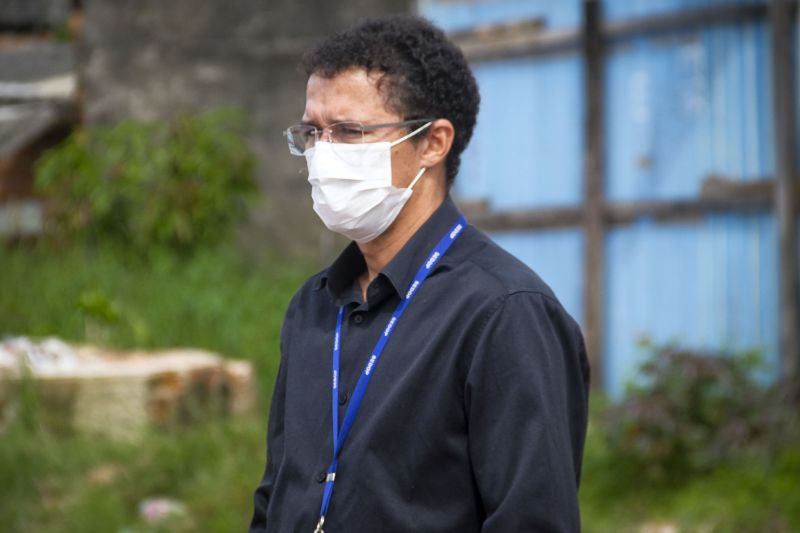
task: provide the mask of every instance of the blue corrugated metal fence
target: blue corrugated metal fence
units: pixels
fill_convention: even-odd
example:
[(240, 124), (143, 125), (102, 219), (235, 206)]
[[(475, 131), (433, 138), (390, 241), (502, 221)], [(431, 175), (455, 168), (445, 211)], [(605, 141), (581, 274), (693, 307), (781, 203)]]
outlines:
[[(704, 180), (712, 176), (745, 182), (774, 176), (771, 69), (768, 27), (762, 19), (613, 40), (605, 61), (605, 197), (612, 202), (698, 198)], [(658, 344), (676, 342), (693, 348), (761, 349), (771, 376), (778, 368), (777, 279), (777, 246), (774, 216), (768, 214), (710, 215), (692, 222), (662, 223), (644, 219), (629, 225), (610, 228), (606, 238), (603, 377), (608, 393), (618, 397), (644, 355), (639, 343), (643, 338)], [(461, 199), (486, 201), (492, 211), (578, 205), (583, 201), (584, 113), (583, 62), (579, 49), (542, 56), (481, 61), (473, 64), (483, 100), (475, 136), (465, 155), (455, 191)], [(503, 232), (494, 234), (495, 239), (542, 275), (577, 320), (583, 317), (583, 230), (573, 229)], [(580, 0), (419, 0), (419, 11), (450, 32), (526, 19), (541, 19), (546, 30), (580, 29), (582, 8)], [(606, 0), (602, 6), (607, 22), (719, 4), (754, 4), (728, 0)]]

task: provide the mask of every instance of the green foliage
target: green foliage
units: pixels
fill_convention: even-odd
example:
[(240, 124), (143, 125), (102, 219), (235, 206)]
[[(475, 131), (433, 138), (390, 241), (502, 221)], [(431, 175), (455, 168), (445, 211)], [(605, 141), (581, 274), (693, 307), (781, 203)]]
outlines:
[(727, 464), (716, 469), (713, 475), (690, 480), (682, 491), (674, 495), (673, 514), (675, 521), (682, 526), (682, 530), (691, 531), (694, 524), (707, 524), (709, 531), (739, 533), (759, 533), (765, 531), (780, 533), (796, 532), (800, 527), (800, 493), (797, 489), (800, 476), (800, 448), (789, 448), (778, 453), (766, 465), (744, 461)]
[[(137, 443), (115, 442), (78, 436), (57, 436), (40, 430), (34, 431), (14, 427), (0, 438), (0, 520), (4, 532), (82, 533), (95, 531), (148, 533), (167, 532), (226, 532), (246, 530), (252, 511), (252, 493), (260, 478), (264, 463), (264, 417), (255, 414), (234, 419), (214, 420), (165, 432), (151, 432)], [(153, 497), (168, 497), (184, 503), (188, 512), (164, 523), (149, 524), (138, 515), (141, 501)]]
[[(87, 340), (87, 319), (103, 325), (106, 343), (122, 348), (200, 347), (254, 362), (260, 399), (256, 411), (241, 417), (209, 420), (198, 425), (175, 427), (167, 431), (154, 431), (135, 445), (47, 430), (52, 424), (39, 423), (44, 415), (31, 382), (23, 380), (17, 415), (0, 436), (0, 530), (11, 533), (31, 531), (69, 533), (101, 531), (143, 533), (195, 531), (226, 533), (245, 530), (252, 512), (252, 493), (263, 471), (267, 405), (279, 360), (279, 334), (285, 308), (299, 285), (311, 273), (309, 264), (278, 262), (269, 257), (247, 258), (228, 245), (198, 251), (187, 258), (159, 250), (146, 261), (129, 261), (113, 247), (69, 248), (55, 255), (45, 247), (6, 251), (0, 261), (0, 338), (9, 335), (56, 336), (79, 343)], [(160, 525), (149, 525), (139, 517), (139, 503), (150, 497), (170, 497), (187, 505), (187, 515)]]
[(187, 258), (164, 252), (152, 254), (149, 261), (132, 261), (116, 253), (116, 247), (73, 248), (54, 255), (45, 247), (13, 250), (4, 253), (0, 266), (0, 338), (7, 335), (56, 336), (74, 342), (98, 342), (120, 348), (198, 347), (254, 362), (265, 388), (272, 383), (278, 359), (278, 339), (284, 311), (292, 295), (312, 270), (308, 264), (277, 262), (270, 257), (246, 259), (232, 247), (224, 246), (200, 250)]
[(168, 248), (184, 252), (228, 239), (235, 225), (246, 213), (244, 202), (254, 191), (254, 157), (243, 139), (247, 121), (241, 112), (226, 108), (199, 114), (184, 114), (168, 122), (145, 122), (126, 120), (112, 126), (79, 129), (58, 147), (47, 152), (37, 164), (36, 186), (48, 197), (49, 230), (60, 241), (114, 242), (142, 254), (156, 248)]
[(624, 401), (610, 409), (604, 417), (605, 427), (612, 451), (625, 459), (638, 474), (652, 481), (671, 483), (692, 475), (705, 473), (726, 462), (744, 457), (755, 459), (767, 457), (800, 440), (797, 434), (795, 410), (799, 404), (792, 401), (791, 395), (778, 393), (784, 385), (769, 389), (760, 385), (753, 377), (759, 358), (751, 353), (738, 356), (693, 352), (667, 348), (658, 351), (641, 369), (643, 384), (632, 388)]
[(107, 296), (97, 289), (83, 291), (79, 298), (79, 307), (86, 315), (108, 323), (114, 323), (119, 321), (121, 313), (117, 305), (113, 302), (109, 300)]
[(651, 526), (650, 531), (704, 532), (709, 533), (758, 533), (765, 531), (784, 533), (800, 531), (800, 493), (797, 489), (797, 481), (800, 477), (800, 445), (788, 446), (763, 460), (755, 461), (744, 459), (732, 460), (717, 466), (707, 472), (689, 475), (670, 484), (655, 483), (642, 474), (636, 462), (632, 462), (609, 444), (609, 439), (598, 422), (603, 415), (604, 409), (592, 415), (586, 446), (580, 495), (583, 529), (587, 533), (641, 532), (648, 530), (643, 524), (664, 524), (662, 530)]

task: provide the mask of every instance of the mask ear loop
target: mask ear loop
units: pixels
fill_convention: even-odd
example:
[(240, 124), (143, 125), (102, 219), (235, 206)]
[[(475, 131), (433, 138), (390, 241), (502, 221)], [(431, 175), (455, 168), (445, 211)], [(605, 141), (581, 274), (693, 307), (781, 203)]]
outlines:
[[(405, 136), (391, 143), (390, 146), (394, 146), (414, 136), (430, 126), (433, 122), (427, 122), (427, 123), (416, 129)], [(427, 168), (423, 167), (418, 173), (407, 188), (412, 190), (414, 186), (423, 174)]]
[[(417, 134), (430, 126), (433, 122), (427, 122), (427, 123), (416, 129), (405, 136), (391, 143), (390, 146), (394, 146), (401, 143)], [(413, 189), (414, 186), (426, 170), (424, 166), (418, 173), (407, 188), (408, 189)]]
[(407, 188), (412, 190), (414, 186), (426, 170), (424, 166), (418, 173)]
[(405, 136), (390, 143), (392, 147), (403, 142), (408, 139), (414, 136), (428, 127), (433, 123), (429, 122), (411, 132)]

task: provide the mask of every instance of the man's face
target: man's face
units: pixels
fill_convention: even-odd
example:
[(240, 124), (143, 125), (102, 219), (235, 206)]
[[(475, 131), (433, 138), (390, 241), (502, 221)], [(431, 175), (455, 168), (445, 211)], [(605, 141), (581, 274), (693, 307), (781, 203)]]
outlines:
[[(365, 125), (401, 122), (407, 118), (387, 110), (383, 97), (377, 87), (378, 76), (368, 74), (364, 69), (355, 68), (341, 72), (330, 78), (327, 78), (312, 74), (307, 82), (306, 103), (302, 121), (321, 129), (338, 122), (357, 121)], [(425, 142), (424, 140), (416, 144), (408, 141), (393, 146), (391, 156), (393, 186), (406, 187), (420, 170), (420, 154)], [(378, 129), (365, 134), (365, 142), (393, 141), (409, 133), (407, 129), (398, 127)]]

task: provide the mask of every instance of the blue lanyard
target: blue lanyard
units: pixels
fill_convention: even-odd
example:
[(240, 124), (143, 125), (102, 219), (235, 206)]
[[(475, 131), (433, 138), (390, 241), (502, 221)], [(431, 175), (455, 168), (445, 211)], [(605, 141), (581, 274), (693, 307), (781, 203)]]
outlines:
[(460, 234), (467, 224), (466, 220), (462, 214), (456, 223), (442, 238), (420, 268), (405, 295), (395, 309), (374, 349), (370, 358), (360, 376), (345, 415), (340, 430), (338, 420), (338, 402), (340, 374), (340, 352), (341, 336), (344, 307), (339, 307), (333, 346), (332, 361), (333, 370), (332, 377), (332, 413), (333, 459), (327, 473), (320, 514), (320, 519), (314, 533), (322, 533), (322, 528), (332, 497), (339, 455), (353, 424), (376, 366), (386, 345), (398, 322), (411, 300), (434, 267)]

